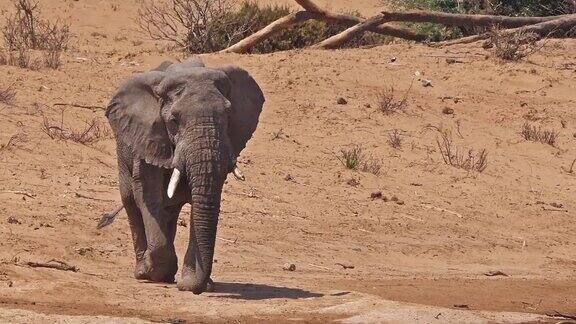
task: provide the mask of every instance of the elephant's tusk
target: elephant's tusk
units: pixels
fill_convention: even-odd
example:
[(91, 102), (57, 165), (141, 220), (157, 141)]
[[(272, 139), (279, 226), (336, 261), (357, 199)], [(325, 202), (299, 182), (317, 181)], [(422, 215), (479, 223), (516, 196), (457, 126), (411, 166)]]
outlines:
[(167, 192), (168, 197), (171, 198), (173, 197), (180, 180), (181, 174), (179, 170), (175, 168), (172, 173), (168, 187)]
[(244, 181), (245, 181), (245, 176), (243, 172), (235, 165), (234, 168), (233, 173), (237, 180)]

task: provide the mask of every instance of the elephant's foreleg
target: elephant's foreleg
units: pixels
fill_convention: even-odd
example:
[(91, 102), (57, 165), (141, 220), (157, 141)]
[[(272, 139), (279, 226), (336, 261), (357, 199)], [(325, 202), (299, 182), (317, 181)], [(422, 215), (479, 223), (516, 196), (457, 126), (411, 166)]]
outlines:
[(177, 259), (174, 246), (175, 219), (173, 223), (173, 208), (166, 206), (165, 195), (165, 174), (164, 170), (150, 165), (144, 162), (137, 161), (134, 166), (133, 179), (133, 190), (136, 202), (142, 214), (142, 218), (146, 235), (147, 248), (145, 257), (147, 270), (147, 275), (151, 281), (166, 282), (173, 282), (177, 269)]

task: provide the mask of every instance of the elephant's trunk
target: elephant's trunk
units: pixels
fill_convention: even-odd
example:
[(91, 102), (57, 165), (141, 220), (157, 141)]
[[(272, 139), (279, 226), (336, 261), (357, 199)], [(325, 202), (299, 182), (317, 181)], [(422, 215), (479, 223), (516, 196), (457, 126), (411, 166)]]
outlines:
[(220, 131), (216, 126), (203, 126), (195, 132), (197, 136), (193, 140), (192, 148), (186, 158), (186, 172), (191, 192), (192, 213), (191, 218), (190, 241), (192, 245), (194, 260), (189, 260), (191, 266), (195, 271), (195, 278), (189, 288), (194, 294), (199, 294), (205, 291), (211, 275), (220, 205), (221, 193), (228, 166), (228, 151)]

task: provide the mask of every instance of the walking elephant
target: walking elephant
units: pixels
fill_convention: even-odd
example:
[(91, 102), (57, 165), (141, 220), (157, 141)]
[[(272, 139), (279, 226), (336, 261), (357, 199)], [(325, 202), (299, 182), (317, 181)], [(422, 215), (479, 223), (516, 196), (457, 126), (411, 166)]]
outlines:
[(184, 258), (178, 289), (199, 294), (207, 290), (211, 275), (222, 188), (228, 173), (234, 170), (237, 158), (256, 129), (265, 99), (259, 86), (245, 70), (234, 66), (207, 68), (199, 59), (191, 59), (182, 63), (166, 62), (154, 70), (132, 76), (115, 93), (106, 110), (106, 115), (116, 137), (121, 199), (128, 216), (134, 247), (136, 262), (134, 274), (136, 278), (160, 282), (173, 282), (178, 268), (174, 242), (178, 216), (184, 204), (190, 203), (192, 207), (188, 248)]

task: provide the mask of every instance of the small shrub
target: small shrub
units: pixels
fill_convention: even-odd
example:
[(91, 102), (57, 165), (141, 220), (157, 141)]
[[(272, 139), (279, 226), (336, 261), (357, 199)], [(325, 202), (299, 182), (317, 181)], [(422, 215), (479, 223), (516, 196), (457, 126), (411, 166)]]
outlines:
[(14, 90), (10, 87), (6, 88), (8, 89), (0, 90), (0, 102), (6, 105), (12, 105), (14, 102), (16, 94)]
[(59, 126), (52, 124), (46, 116), (43, 117), (42, 131), (52, 139), (63, 140), (68, 140), (85, 145), (89, 145), (97, 142), (102, 139), (111, 137), (111, 132), (96, 119), (88, 122), (85, 128), (80, 130), (66, 130), (63, 121), (63, 115)]
[(358, 170), (364, 158), (363, 148), (359, 146), (355, 146), (349, 149), (341, 149), (341, 155), (339, 159), (347, 169), (354, 170)]
[(396, 97), (394, 88), (391, 85), (391, 87), (381, 92), (378, 96), (378, 103), (377, 107), (379, 111), (386, 115), (390, 115), (400, 111), (404, 111), (407, 107), (407, 99), (408, 93), (410, 89), (407, 91), (402, 99)]
[(503, 34), (497, 29), (492, 29), (490, 33), (490, 37), (485, 47), (492, 47), (494, 55), (500, 59), (512, 61), (517, 61), (536, 52), (537, 48), (536, 42), (541, 38), (535, 33), (518, 32), (511, 34)]
[(338, 158), (343, 165), (348, 169), (357, 171), (368, 172), (377, 175), (380, 173), (381, 167), (381, 162), (371, 157), (367, 157), (362, 147), (357, 145), (347, 149), (342, 149), (341, 154)]
[(460, 149), (454, 145), (452, 137), (448, 131), (441, 131), (441, 139), (437, 139), (437, 144), (441, 155), (445, 164), (468, 171), (475, 171), (480, 173), (484, 171), (488, 165), (487, 161), (488, 153), (486, 149), (482, 149), (478, 153), (471, 149), (465, 150), (465, 153), (460, 151)]
[(554, 147), (556, 146), (556, 142), (559, 135), (557, 131), (552, 130), (548, 130), (525, 123), (523, 124), (521, 133), (525, 140), (547, 144)]
[(402, 146), (402, 142), (403, 140), (398, 130), (396, 129), (393, 130), (393, 131), (388, 134), (388, 144), (392, 147), (396, 149), (400, 148)]
[(378, 160), (371, 157), (366, 159), (362, 162), (360, 169), (360, 171), (365, 172), (371, 173), (375, 175), (379, 175), (382, 167), (381, 161)]
[(32, 50), (36, 50), (43, 51), (44, 57), (44, 66), (51, 68), (56, 68), (60, 66), (60, 54), (67, 49), (70, 36), (69, 25), (62, 23), (59, 20), (53, 21), (42, 19), (38, 3), (30, 0), (14, 0), (15, 12), (6, 19), (6, 23), (2, 30), (5, 52), (0, 60), (0, 63), (17, 66), (24, 68), (30, 68), (35, 69), (39, 67), (39, 62), (31, 58), (31, 54)]
[[(291, 10), (288, 6), (276, 5), (260, 5), (256, 2), (246, 0), (237, 6), (233, 0), (166, 0), (162, 2), (145, 0), (139, 10), (138, 21), (141, 29), (153, 39), (158, 40), (166, 40), (191, 53), (202, 53), (219, 51), (239, 41), (261, 29), (272, 22), (289, 14)], [(294, 28), (286, 29), (254, 46), (251, 51), (255, 53), (266, 53), (310, 46), (342, 31), (348, 27), (340, 24), (328, 24), (322, 21), (310, 20)], [(381, 44), (389, 40), (389, 37), (371, 33), (366, 33), (348, 42), (343, 47)], [(353, 12), (349, 14), (358, 15), (358, 13)]]

